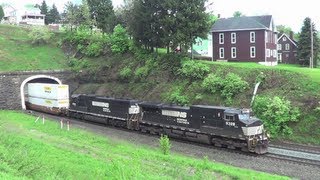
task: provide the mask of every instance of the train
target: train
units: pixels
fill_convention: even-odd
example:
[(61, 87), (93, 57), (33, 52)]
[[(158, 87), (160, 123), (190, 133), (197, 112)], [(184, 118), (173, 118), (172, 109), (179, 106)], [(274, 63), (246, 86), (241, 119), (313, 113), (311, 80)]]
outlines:
[(261, 120), (251, 115), (249, 109), (244, 109), (216, 106), (201, 105), (181, 106), (169, 104), (151, 102), (128, 99), (122, 99), (92, 95), (82, 94), (75, 94), (70, 97), (69, 106), (59, 107), (48, 106), (44, 104), (37, 105), (28, 102), (28, 109), (66, 116), (73, 118), (106, 125), (125, 128), (130, 130), (143, 132), (158, 135), (167, 135), (172, 138), (207, 144), (219, 147), (225, 147), (231, 149), (236, 149), (257, 154), (264, 154), (268, 152), (269, 139), (265, 131)]

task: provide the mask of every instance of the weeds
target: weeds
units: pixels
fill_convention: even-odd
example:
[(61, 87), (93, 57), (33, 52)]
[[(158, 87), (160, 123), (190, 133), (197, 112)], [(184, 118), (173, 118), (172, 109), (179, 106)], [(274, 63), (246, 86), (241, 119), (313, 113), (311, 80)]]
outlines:
[(170, 152), (171, 144), (169, 139), (167, 135), (161, 135), (160, 139), (159, 140), (161, 152), (165, 155), (168, 155)]

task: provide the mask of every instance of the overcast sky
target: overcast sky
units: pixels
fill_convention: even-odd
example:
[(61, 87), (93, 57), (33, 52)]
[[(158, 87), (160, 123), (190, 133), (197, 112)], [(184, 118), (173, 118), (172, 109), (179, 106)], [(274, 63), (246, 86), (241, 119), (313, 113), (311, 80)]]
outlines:
[(291, 27), (295, 32), (299, 32), (303, 24), (303, 20), (309, 16), (316, 25), (317, 30), (320, 30), (320, 12), (319, 7), (316, 3), (319, 1), (309, 0), (298, 1), (292, 0), (213, 0), (214, 4), (213, 5), (214, 14), (221, 14), (222, 17), (228, 17), (232, 16), (234, 11), (239, 11), (248, 16), (255, 15), (264, 15), (268, 14), (273, 15), (274, 19), (276, 25), (285, 25)]
[[(248, 16), (255, 15), (264, 15), (268, 14), (273, 15), (274, 19), (276, 25), (285, 25), (291, 27), (295, 32), (299, 32), (303, 23), (304, 17), (309, 17), (315, 22), (317, 30), (320, 30), (320, 11), (316, 1), (312, 0), (297, 1), (291, 0), (208, 0), (213, 2), (212, 7), (214, 14), (221, 14), (221, 17), (231, 17), (235, 11), (239, 11)], [(0, 0), (0, 4), (4, 2), (9, 2), (17, 6), (21, 6), (27, 3), (37, 3), (41, 4), (42, 0)], [(50, 7), (54, 2), (61, 12), (62, 11), (65, 3), (70, 0), (46, 0), (47, 3)], [(112, 0), (115, 7), (122, 4), (123, 0)], [(71, 0), (78, 3), (82, 1), (81, 0)]]

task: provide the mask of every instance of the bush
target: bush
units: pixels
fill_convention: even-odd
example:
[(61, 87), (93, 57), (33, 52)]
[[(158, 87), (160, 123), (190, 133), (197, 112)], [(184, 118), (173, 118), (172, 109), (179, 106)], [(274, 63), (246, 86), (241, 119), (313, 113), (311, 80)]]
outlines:
[(78, 45), (79, 44), (87, 44), (89, 39), (90, 39), (90, 32), (88, 30), (82, 29), (81, 30), (73, 31), (69, 31), (67, 32), (65, 38), (64, 36), (64, 41), (70, 42), (70, 43)]
[(78, 72), (89, 67), (89, 62), (86, 60), (80, 60), (72, 58), (68, 63), (69, 67), (71, 67), (72, 70), (76, 72)]
[(108, 40), (108, 36), (103, 35), (96, 33), (97, 34), (93, 34), (87, 29), (78, 29), (80, 30), (69, 32), (67, 32), (64, 38), (63, 42), (67, 42), (70, 43), (76, 47), (78, 51), (79, 52), (87, 56), (92, 57), (96, 57), (100, 56), (103, 52), (104, 48), (107, 44)]
[(188, 78), (195, 79), (203, 79), (205, 75), (207, 75), (209, 73), (210, 69), (208, 65), (202, 64), (202, 63), (191, 60), (186, 60), (182, 62), (182, 66), (180, 70), (179, 68), (179, 73), (184, 76)]
[(267, 130), (272, 136), (276, 137), (280, 135), (290, 135), (292, 134), (292, 130), (288, 125), (290, 122), (294, 122), (298, 121), (298, 118), (300, 114), (298, 109), (294, 107), (292, 107), (290, 101), (284, 99), (277, 96), (276, 96), (272, 98), (262, 97), (257, 97), (255, 101), (253, 106), (253, 110), (257, 117), (258, 117), (263, 120), (265, 126)]
[(320, 116), (320, 106), (314, 109), (314, 110), (317, 115)]
[(161, 57), (157, 59), (159, 63), (161, 69), (168, 71), (172, 74), (175, 75), (180, 75), (178, 74), (180, 67), (181, 69), (181, 59), (182, 59), (181, 55), (177, 54), (163, 54), (165, 55), (161, 55)]
[(132, 75), (132, 71), (131, 68), (127, 67), (123, 67), (125, 68), (121, 69), (120, 73), (119, 71), (119, 76), (121, 80), (129, 80)]
[(149, 73), (149, 68), (146, 66), (142, 66), (144, 67), (139, 67), (137, 70), (136, 68), (135, 75), (136, 80), (141, 80), (147, 77)]
[(168, 155), (170, 152), (171, 144), (169, 139), (167, 135), (161, 135), (160, 140), (159, 138), (160, 148), (161, 150), (164, 155)]
[(246, 81), (242, 80), (242, 78), (236, 74), (232, 73), (229, 73), (223, 81), (223, 87), (221, 95), (228, 100), (231, 100), (235, 95), (239, 93), (244, 92), (244, 90), (248, 88), (249, 84)]
[(223, 79), (217, 75), (215, 74), (209, 74), (204, 80), (202, 84), (202, 87), (207, 91), (214, 94), (215, 92), (220, 91), (222, 90), (223, 86)]
[(184, 105), (188, 105), (189, 103), (189, 99), (188, 97), (181, 94), (181, 90), (182, 89), (178, 88), (174, 90), (168, 95), (169, 96), (165, 99), (171, 103), (172, 103), (184, 106)]
[(30, 39), (31, 38), (33, 46), (34, 45), (38, 45), (45, 44), (49, 43), (50, 38), (52, 37), (53, 33), (50, 32), (48, 28), (44, 27), (34, 27), (29, 34)]
[(130, 42), (129, 37), (125, 28), (124, 28), (120, 25), (116, 25), (118, 26), (115, 26), (113, 34), (112, 33), (110, 41), (111, 51), (114, 53), (122, 54), (126, 52), (130, 49)]
[(103, 50), (103, 44), (100, 42), (93, 42), (89, 44), (86, 48), (85, 52), (84, 52), (87, 56), (92, 57), (96, 57), (100, 56)]
[(247, 82), (243, 80), (242, 79), (241, 77), (233, 73), (228, 73), (225, 79), (222, 78), (216, 74), (210, 74), (206, 77), (202, 83), (202, 88), (203, 88), (207, 91), (213, 94), (217, 92), (217, 91), (221, 91), (221, 96), (225, 98), (227, 101), (227, 103), (231, 103), (232, 98), (237, 94), (244, 92), (248, 87), (249, 86)]

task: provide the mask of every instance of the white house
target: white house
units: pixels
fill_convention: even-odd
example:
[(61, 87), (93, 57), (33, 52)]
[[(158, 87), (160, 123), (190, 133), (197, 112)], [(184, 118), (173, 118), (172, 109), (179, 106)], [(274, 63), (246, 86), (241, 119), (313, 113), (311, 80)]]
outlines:
[(17, 8), (16, 10), (13, 6), (6, 4), (4, 6), (3, 4), (4, 17), (1, 23), (10, 24), (16, 24), (18, 23), (17, 18), (18, 20), (17, 15)]
[(5, 4), (7, 5), (3, 5), (4, 13), (5, 15), (3, 21), (0, 23), (13, 24), (18, 24), (37, 25), (45, 25), (45, 15), (41, 14), (40, 9), (36, 8), (32, 5), (31, 4), (22, 6), (22, 7), (17, 8), (12, 6), (13, 5)]
[(45, 15), (41, 14), (41, 13), (40, 9), (36, 8), (32, 5), (25, 5), (22, 11), (21, 11), (22, 13), (20, 14), (21, 20), (19, 22), (20, 24), (37, 25), (45, 25)]

